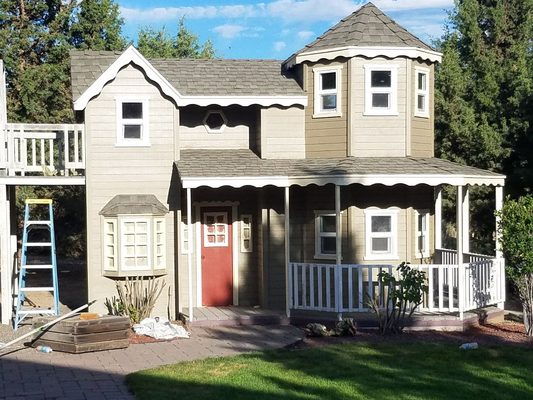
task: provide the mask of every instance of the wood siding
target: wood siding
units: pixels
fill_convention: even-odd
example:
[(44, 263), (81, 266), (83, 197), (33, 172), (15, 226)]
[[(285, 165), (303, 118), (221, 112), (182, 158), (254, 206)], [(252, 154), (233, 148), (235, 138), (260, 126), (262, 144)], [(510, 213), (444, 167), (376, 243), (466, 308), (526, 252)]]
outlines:
[[(391, 60), (383, 58), (366, 59), (361, 57), (354, 57), (351, 61), (350, 81), (352, 86), (350, 90), (351, 96), (351, 155), (357, 157), (401, 157), (406, 156), (407, 116), (407, 100), (410, 90), (407, 77), (407, 70), (410, 63), (408, 59), (400, 58)], [(365, 71), (364, 66), (375, 64), (394, 65), (398, 67), (397, 74), (397, 97), (398, 115), (385, 116), (373, 115), (364, 115), (365, 107)]]
[[(435, 73), (434, 64), (427, 64), (416, 61), (412, 61), (412, 80), (413, 84), (412, 95), (412, 107), (411, 134), (410, 143), (411, 151), (410, 155), (414, 157), (434, 157), (434, 71)], [(415, 66), (420, 66), (429, 69), (429, 81), (428, 85), (429, 89), (429, 118), (415, 116), (416, 104), (416, 75)]]
[[(163, 97), (157, 87), (147, 81), (142, 71), (129, 65), (119, 72), (116, 78), (104, 87), (100, 95), (90, 101), (85, 111), (87, 170), (86, 168), (88, 278), (88, 297), (99, 301), (91, 308), (97, 312), (106, 312), (104, 300), (116, 295), (115, 280), (103, 276), (102, 257), (102, 218), (99, 213), (106, 203), (118, 194), (153, 194), (164, 204), (168, 205), (169, 190), (175, 153), (174, 144), (175, 105)], [(117, 130), (116, 97), (147, 98), (149, 102), (150, 140), (150, 147), (116, 147)], [(166, 215), (166, 249), (167, 275), (162, 278), (170, 287), (174, 287), (174, 243), (173, 212)], [(166, 290), (157, 302), (153, 314), (167, 316), (167, 306), (174, 310), (174, 289), (170, 303)]]
[[(305, 83), (304, 88), (308, 94), (308, 104), (305, 111), (305, 122), (306, 158), (328, 158), (343, 157), (347, 156), (348, 118), (348, 76), (349, 72), (348, 63), (344, 58), (332, 61), (323, 61), (316, 63), (304, 65), (304, 75)], [(325, 66), (341, 66), (341, 115), (329, 117), (314, 117), (314, 77), (313, 68), (327, 67)]]
[(294, 106), (286, 108), (274, 107), (262, 108), (260, 112), (261, 150), (261, 158), (268, 159), (294, 159), (305, 158), (305, 113), (303, 107)]

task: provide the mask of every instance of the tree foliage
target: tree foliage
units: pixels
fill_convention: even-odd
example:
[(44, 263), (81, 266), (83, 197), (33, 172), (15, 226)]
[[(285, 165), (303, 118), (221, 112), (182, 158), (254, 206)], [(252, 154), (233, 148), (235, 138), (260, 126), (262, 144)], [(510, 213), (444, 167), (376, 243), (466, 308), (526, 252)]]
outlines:
[(204, 44), (200, 44), (198, 36), (194, 34), (186, 27), (184, 18), (179, 19), (178, 27), (178, 31), (175, 37), (171, 37), (164, 29), (158, 31), (148, 28), (142, 28), (138, 34), (138, 42), (137, 49), (147, 58), (211, 58), (215, 57), (215, 52), (212, 43), (208, 39)]
[(526, 327), (527, 334), (533, 337), (533, 196), (523, 196), (517, 200), (507, 199), (500, 214), (501, 220), (498, 229), (501, 234), (502, 241), (501, 242), (507, 265), (506, 269), (507, 275), (515, 285), (524, 310), (524, 320)]

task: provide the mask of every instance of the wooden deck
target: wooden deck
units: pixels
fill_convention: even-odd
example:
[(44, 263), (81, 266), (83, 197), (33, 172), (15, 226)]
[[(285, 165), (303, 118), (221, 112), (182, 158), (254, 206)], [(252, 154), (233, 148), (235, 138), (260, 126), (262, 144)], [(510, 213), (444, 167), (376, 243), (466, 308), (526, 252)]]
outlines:
[(216, 326), (261, 325), (288, 325), (290, 322), (283, 311), (273, 310), (251, 307), (245, 307), (229, 306), (227, 307), (198, 307), (194, 308), (193, 320), (190, 325), (201, 326)]

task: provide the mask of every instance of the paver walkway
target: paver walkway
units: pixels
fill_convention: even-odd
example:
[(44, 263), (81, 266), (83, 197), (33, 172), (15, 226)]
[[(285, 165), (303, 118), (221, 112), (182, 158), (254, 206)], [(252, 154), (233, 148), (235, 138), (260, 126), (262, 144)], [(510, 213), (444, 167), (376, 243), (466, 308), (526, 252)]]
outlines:
[(124, 384), (124, 376), (135, 371), (178, 362), (217, 356), (229, 356), (251, 351), (283, 347), (301, 338), (303, 332), (292, 326), (247, 326), (245, 327), (222, 327), (210, 328), (192, 327), (191, 339), (180, 339), (169, 342), (131, 345), (126, 349), (89, 353), (79, 355), (56, 352), (46, 354), (28, 348), (17, 351), (0, 353), (0, 399), (13, 400), (67, 399), (71, 400), (86, 399), (110, 399), (115, 400), (134, 399)]

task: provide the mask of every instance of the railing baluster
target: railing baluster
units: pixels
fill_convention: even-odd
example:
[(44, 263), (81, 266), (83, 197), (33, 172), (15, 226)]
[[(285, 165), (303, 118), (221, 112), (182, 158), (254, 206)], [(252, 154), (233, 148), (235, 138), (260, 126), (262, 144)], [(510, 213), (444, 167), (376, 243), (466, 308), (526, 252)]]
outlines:
[[(374, 299), (373, 286), (373, 274), (372, 269), (373, 271), (373, 266), (369, 266), (368, 269), (368, 284), (367, 291), (369, 298), (369, 300), (373, 300)], [(365, 309), (368, 308), (364, 306), (364, 304), (363, 303), (363, 308)]]
[(314, 278), (314, 274), (315, 266), (311, 264), (310, 263), (309, 270), (309, 279), (310, 299), (310, 306), (311, 308), (315, 308), (315, 295)]
[(63, 128), (64, 152), (64, 156), (63, 154), (64, 159), (62, 161), (64, 164), (64, 175), (67, 176), (69, 175), (69, 163), (70, 159), (69, 144), (69, 134), (68, 129), (65, 125)]
[(448, 267), (448, 310), (451, 312), (453, 309), (453, 302), (454, 292), (453, 288), (454, 274), (453, 268), (450, 264)]
[(353, 300), (354, 296), (353, 289), (353, 272), (354, 270), (352, 266), (348, 266), (347, 268), (348, 274), (348, 310), (346, 311), (350, 312), (353, 308)]
[(327, 271), (326, 278), (326, 308), (331, 310), (331, 268), (328, 264), (328, 266), (326, 266), (326, 273)]
[(428, 265), (428, 307), (429, 311), (433, 311), (435, 307), (434, 306), (434, 280), (433, 278), (434, 270), (432, 265)]
[(317, 270), (318, 292), (318, 307), (321, 311), (323, 307), (323, 298), (322, 279), (322, 273), (323, 267), (321, 266), (319, 266)]
[(78, 167), (79, 159), (80, 159), (79, 154), (79, 140), (78, 131), (77, 129), (73, 129), (74, 139), (74, 161), (76, 165), (76, 169)]
[(302, 282), (302, 305), (305, 309), (308, 305), (307, 300), (307, 288), (306, 273), (307, 265), (303, 265), (302, 270), (302, 278), (301, 276)]
[(299, 264), (294, 263), (296, 264), (293, 264), (293, 281), (292, 279), (293, 287), (293, 291), (294, 295), (293, 296), (294, 308), (297, 309), (299, 308), (299, 300), (300, 292), (299, 294), (298, 274)]
[(358, 274), (358, 304), (357, 309), (360, 310), (363, 308), (363, 269), (361, 265), (357, 268)]
[(45, 141), (44, 139), (40, 139), (40, 165), (42, 166), (46, 166), (45, 147)]
[(54, 157), (54, 144), (53, 139), (49, 139), (49, 164), (51, 169), (54, 170), (55, 170)]
[(34, 138), (32, 139), (31, 140), (31, 150), (32, 160), (30, 165), (33, 167), (37, 166), (36, 157), (36, 139)]

